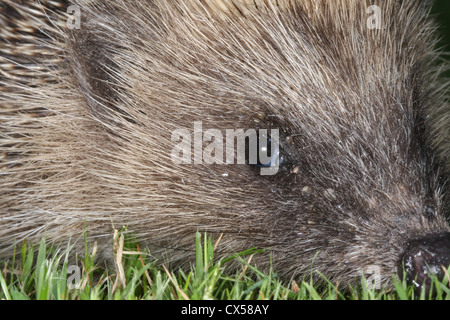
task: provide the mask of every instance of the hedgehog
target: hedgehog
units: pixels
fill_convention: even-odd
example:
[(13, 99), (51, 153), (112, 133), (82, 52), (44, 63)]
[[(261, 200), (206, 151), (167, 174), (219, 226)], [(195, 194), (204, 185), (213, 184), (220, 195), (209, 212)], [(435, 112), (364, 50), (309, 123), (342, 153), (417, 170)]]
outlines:
[[(450, 263), (450, 231), (448, 221), (448, 194), (450, 114), (443, 71), (447, 68), (436, 48), (438, 39), (428, 3), (416, 0), (401, 1), (223, 0), (75, 1), (71, 3), (57, 0), (23, 1), (4, 0), (0, 5), (0, 91), (0, 193), (0, 257), (9, 258), (16, 243), (25, 240), (36, 243), (43, 237), (51, 243), (68, 243), (86, 231), (88, 242), (98, 244), (98, 259), (109, 261), (113, 258), (113, 227), (124, 226), (149, 250), (152, 256), (174, 268), (186, 265), (195, 256), (194, 239), (197, 230), (222, 239), (215, 254), (219, 258), (253, 247), (265, 249), (264, 253), (253, 257), (252, 262), (264, 271), (272, 266), (282, 279), (299, 279), (313, 270), (322, 272), (330, 281), (346, 286), (368, 270), (376, 270), (381, 285), (391, 286), (392, 275), (405, 269), (407, 279), (418, 287), (429, 286), (431, 272), (441, 277)], [(228, 137), (228, 131), (252, 133), (244, 136), (245, 152), (233, 149), (241, 136)], [(269, 174), (262, 174), (264, 169), (275, 169)]]

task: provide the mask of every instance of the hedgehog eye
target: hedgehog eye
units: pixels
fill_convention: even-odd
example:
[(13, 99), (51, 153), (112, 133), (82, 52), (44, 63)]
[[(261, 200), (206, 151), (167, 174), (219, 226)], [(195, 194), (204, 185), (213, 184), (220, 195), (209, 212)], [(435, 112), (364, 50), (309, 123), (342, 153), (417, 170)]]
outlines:
[(283, 157), (279, 143), (271, 138), (269, 134), (257, 132), (256, 137), (256, 143), (253, 145), (248, 141), (246, 151), (246, 162), (255, 167), (270, 167), (276, 164), (280, 165), (284, 161)]

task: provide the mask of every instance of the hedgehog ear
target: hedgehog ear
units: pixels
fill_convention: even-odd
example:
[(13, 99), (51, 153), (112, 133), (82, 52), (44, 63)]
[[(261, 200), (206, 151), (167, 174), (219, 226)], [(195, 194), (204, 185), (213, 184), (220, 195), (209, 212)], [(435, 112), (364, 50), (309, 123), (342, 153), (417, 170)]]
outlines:
[(115, 56), (111, 44), (113, 40), (104, 38), (108, 33), (93, 19), (88, 19), (81, 29), (73, 29), (70, 33), (70, 63), (74, 77), (82, 95), (84, 96), (87, 105), (90, 109), (94, 117), (102, 123), (109, 124), (122, 122), (123, 120), (132, 121), (129, 114), (120, 108), (119, 96), (120, 92), (119, 83), (113, 74), (120, 74), (119, 67), (113, 58)]

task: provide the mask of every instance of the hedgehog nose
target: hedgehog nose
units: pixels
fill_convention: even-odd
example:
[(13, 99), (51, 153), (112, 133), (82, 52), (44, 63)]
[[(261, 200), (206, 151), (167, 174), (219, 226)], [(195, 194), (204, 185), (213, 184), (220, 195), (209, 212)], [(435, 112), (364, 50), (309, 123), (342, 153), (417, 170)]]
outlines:
[(450, 233), (443, 233), (429, 236), (409, 242), (407, 249), (402, 259), (402, 263), (404, 267), (407, 282), (415, 286), (419, 293), (423, 290), (425, 290), (425, 295), (429, 296), (432, 281), (429, 275), (436, 275), (440, 281), (443, 279), (445, 275), (443, 268), (447, 269), (450, 264)]

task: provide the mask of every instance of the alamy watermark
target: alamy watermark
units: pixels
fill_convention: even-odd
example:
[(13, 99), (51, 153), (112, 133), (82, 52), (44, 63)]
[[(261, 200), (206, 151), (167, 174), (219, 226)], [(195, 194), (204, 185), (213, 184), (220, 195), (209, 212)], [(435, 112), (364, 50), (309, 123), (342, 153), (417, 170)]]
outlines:
[(67, 25), (68, 29), (72, 30), (73, 29), (80, 29), (81, 27), (81, 11), (79, 6), (77, 5), (71, 5), (67, 8), (66, 12), (70, 15), (67, 20)]
[(175, 145), (171, 152), (171, 159), (176, 164), (218, 164), (222, 165), (243, 164), (247, 163), (261, 168), (260, 171), (261, 175), (274, 175), (278, 172), (280, 160), (279, 135), (279, 130), (255, 129), (225, 129), (225, 140), (223, 131), (216, 129), (208, 129), (203, 131), (202, 121), (194, 122), (194, 129), (192, 133), (187, 129), (178, 129), (172, 132), (171, 140)]
[[(367, 28), (372, 29), (381, 29), (382, 25), (382, 12), (380, 7), (376, 5), (372, 5), (366, 8), (366, 13), (371, 15), (367, 18), (366, 25), (367, 23)], [(77, 5), (70, 5), (66, 11), (69, 15), (67, 22), (67, 26), (69, 30), (76, 29), (81, 29), (81, 8)]]
[(366, 9), (366, 13), (371, 14), (371, 15), (367, 20), (367, 28), (372, 29), (381, 29), (382, 23), (382, 18), (381, 9), (380, 7), (375, 5), (371, 5)]
[(69, 265), (67, 269), (67, 279), (66, 283), (68, 289), (80, 289), (81, 287), (81, 269), (79, 266), (75, 265)]
[(368, 265), (363, 271), (363, 275), (366, 277), (367, 287), (370, 290), (376, 289), (379, 290), (381, 285), (381, 268), (377, 265)]

